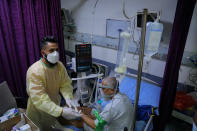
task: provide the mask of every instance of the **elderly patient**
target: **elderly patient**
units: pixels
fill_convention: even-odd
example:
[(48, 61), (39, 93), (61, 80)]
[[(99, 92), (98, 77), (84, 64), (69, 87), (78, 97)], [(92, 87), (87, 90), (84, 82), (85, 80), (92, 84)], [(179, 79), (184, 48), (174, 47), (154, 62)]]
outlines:
[(101, 87), (102, 89), (102, 96), (105, 100), (110, 101), (104, 108), (101, 113), (99, 113), (95, 111), (94, 113), (96, 117), (96, 119), (94, 120), (84, 114), (82, 114), (82, 118), (85, 123), (84, 125), (84, 129), (87, 131), (95, 129), (97, 130), (112, 131), (117, 131), (130, 130), (131, 128), (132, 118), (133, 108), (131, 102), (127, 96), (119, 92), (117, 86), (118, 86), (118, 82), (115, 77), (108, 77), (103, 79)]

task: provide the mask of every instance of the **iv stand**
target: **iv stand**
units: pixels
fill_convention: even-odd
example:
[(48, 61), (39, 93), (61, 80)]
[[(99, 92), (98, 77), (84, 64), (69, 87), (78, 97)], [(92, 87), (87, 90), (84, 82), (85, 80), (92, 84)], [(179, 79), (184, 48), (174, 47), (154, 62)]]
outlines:
[(136, 120), (136, 116), (138, 104), (140, 90), (141, 80), (142, 73), (143, 63), (144, 51), (145, 41), (146, 27), (147, 17), (148, 11), (149, 10), (145, 9), (143, 11), (143, 23), (141, 42), (140, 49), (140, 53), (138, 67), (138, 74), (137, 81), (136, 92), (135, 99), (134, 108), (134, 112), (133, 117), (131, 130), (134, 131), (135, 127)]

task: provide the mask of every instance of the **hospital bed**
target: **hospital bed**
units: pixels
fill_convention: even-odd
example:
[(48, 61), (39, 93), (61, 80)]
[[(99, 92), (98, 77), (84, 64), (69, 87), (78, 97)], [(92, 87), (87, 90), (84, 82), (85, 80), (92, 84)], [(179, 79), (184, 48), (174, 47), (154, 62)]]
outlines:
[[(148, 124), (147, 120), (139, 120), (141, 119), (137, 117), (143, 117), (141, 116), (148, 117), (143, 115), (146, 114), (150, 114), (150, 108), (146, 108), (148, 107), (152, 107), (158, 109), (159, 105), (159, 102), (161, 89), (159, 85), (151, 81), (147, 80), (142, 80), (141, 82), (141, 86), (140, 90), (138, 106), (138, 110), (140, 110), (140, 107), (145, 107), (143, 111), (144, 112), (137, 112), (137, 116), (136, 120), (137, 119), (135, 127), (135, 131), (147, 130), (150, 124), (150, 121)], [(122, 80), (119, 86), (119, 88), (120, 92), (126, 94), (132, 102), (133, 104), (135, 100), (136, 89), (136, 85), (137, 81), (136, 77), (130, 76), (125, 76)], [(158, 115), (158, 111), (157, 109), (154, 113)], [(153, 119), (150, 116), (151, 120)]]
[[(161, 88), (160, 87), (158, 84), (153, 82), (154, 81), (147, 80), (143, 80), (142, 79), (141, 84), (139, 99), (138, 106), (141, 107), (146, 107), (150, 106), (156, 108), (160, 107), (159, 106), (159, 101)], [(135, 76), (132, 76), (128, 75), (130, 76), (125, 76), (121, 81), (119, 85), (119, 91), (122, 93), (126, 94), (132, 102), (133, 104), (135, 100), (136, 88), (136, 86), (137, 80)], [(140, 120), (137, 118), (135, 129), (135, 131), (143, 131), (146, 127), (148, 130), (149, 125), (152, 125), (146, 121), (149, 121), (147, 120)], [(93, 103), (92, 104), (90, 99), (90, 105), (94, 104)], [(158, 111), (156, 111), (155, 114), (158, 114)], [(148, 131), (151, 130), (151, 127), (150, 127)], [(147, 112), (147, 114), (149, 114), (149, 110)], [(150, 109), (151, 108), (144, 108), (146, 109)], [(140, 115), (143, 116), (144, 116), (144, 114)], [(94, 100), (97, 101), (97, 99)], [(137, 113), (140, 114), (140, 112)], [(139, 115), (136, 116), (139, 117)], [(98, 86), (94, 86), (96, 87)], [(96, 89), (98, 88), (94, 88)]]

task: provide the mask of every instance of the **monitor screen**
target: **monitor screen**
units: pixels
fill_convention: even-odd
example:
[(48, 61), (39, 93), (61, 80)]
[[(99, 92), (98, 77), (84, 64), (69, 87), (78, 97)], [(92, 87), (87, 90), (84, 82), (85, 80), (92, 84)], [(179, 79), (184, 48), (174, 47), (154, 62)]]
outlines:
[(76, 71), (78, 72), (82, 72), (89, 71), (91, 69), (92, 65), (92, 59), (91, 44), (78, 44), (80, 45), (75, 45), (76, 61)]

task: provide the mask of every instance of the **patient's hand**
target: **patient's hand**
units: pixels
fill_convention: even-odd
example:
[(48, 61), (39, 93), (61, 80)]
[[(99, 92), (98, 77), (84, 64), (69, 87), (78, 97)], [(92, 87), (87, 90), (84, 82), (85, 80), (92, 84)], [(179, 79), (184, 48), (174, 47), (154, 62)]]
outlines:
[(82, 114), (87, 116), (92, 119), (95, 120), (95, 116), (91, 114), (92, 109), (88, 107), (78, 107), (78, 110), (82, 110), (81, 111)]

